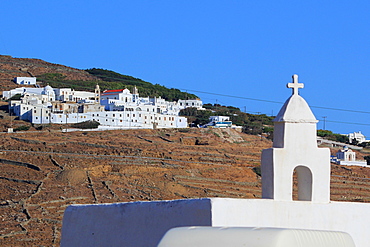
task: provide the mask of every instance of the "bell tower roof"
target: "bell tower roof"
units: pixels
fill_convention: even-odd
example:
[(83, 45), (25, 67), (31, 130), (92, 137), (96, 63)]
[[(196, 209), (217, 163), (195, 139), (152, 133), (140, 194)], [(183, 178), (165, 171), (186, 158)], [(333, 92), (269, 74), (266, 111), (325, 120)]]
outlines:
[(318, 122), (315, 117), (306, 101), (299, 95), (298, 90), (299, 88), (303, 88), (304, 84), (302, 83), (298, 83), (298, 75), (292, 75), (293, 82), (287, 84), (287, 87), (293, 89), (292, 95), (285, 103), (274, 120), (276, 122), (289, 122), (300, 123), (298, 122), (305, 123), (316, 123)]

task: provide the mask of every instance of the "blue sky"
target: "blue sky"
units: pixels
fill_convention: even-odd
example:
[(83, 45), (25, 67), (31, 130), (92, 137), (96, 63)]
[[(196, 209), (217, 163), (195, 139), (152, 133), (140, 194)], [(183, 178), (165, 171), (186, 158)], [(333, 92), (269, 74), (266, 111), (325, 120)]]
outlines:
[[(76, 1), (16, 0), (2, 2), (0, 12), (0, 54), (18, 57), (38, 58), (51, 62), (82, 69), (94, 67), (108, 69), (172, 88), (179, 88), (198, 95), (206, 103), (217, 103), (239, 107), (253, 113), (277, 114), (282, 104), (251, 100), (256, 99), (279, 102), (284, 102), (292, 92), (284, 86), (291, 81), (292, 74), (298, 74), (300, 82), (306, 83), (300, 93), (311, 106), (359, 111), (355, 112), (312, 108), (318, 120), (327, 119), (326, 128), (336, 133), (347, 133), (361, 130), (370, 140), (370, 109), (369, 105), (370, 83), (370, 14), (370, 1), (292, 1), (203, 0), (169, 1), (82, 0)], [(324, 122), (320, 121), (317, 128), (323, 128)], [(356, 124), (346, 124), (337, 122), (347, 122)], [(220, 96), (228, 95), (240, 98)]]

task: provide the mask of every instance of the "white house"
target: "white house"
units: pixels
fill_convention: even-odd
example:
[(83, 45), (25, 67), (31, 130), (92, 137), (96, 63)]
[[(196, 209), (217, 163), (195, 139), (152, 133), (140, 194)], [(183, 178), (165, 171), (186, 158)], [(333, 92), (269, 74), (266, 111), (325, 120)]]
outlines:
[(44, 107), (48, 107), (49, 103), (44, 103), (41, 95), (30, 94), (28, 93), (24, 95), (24, 97), (20, 100), (12, 100), (10, 103), (10, 107), (14, 114), (20, 118), (22, 120), (31, 121), (33, 112), (36, 108), (44, 106)]
[(15, 115), (20, 117), (20, 119), (25, 120), (32, 121), (32, 114), (36, 114), (35, 110), (38, 108), (47, 108), (52, 106), (51, 102), (55, 101), (55, 94), (53, 88), (49, 86), (47, 86), (43, 88), (22, 88), (15, 90), (10, 91), (12, 95), (11, 97), (17, 94), (21, 94), (22, 96), (20, 100), (13, 100), (9, 102), (10, 109)]
[(3, 91), (3, 98), (6, 100), (18, 94), (20, 94), (22, 97), (25, 93), (36, 94), (41, 95), (41, 94), (44, 89), (42, 88), (38, 88), (20, 87), (22, 88), (18, 88), (7, 91)]
[(178, 103), (180, 107), (180, 109), (184, 109), (189, 107), (193, 107), (198, 109), (196, 110), (205, 110), (205, 108), (203, 108), (203, 104), (201, 100), (199, 99), (192, 99), (188, 100), (179, 100)]
[(232, 121), (230, 121), (230, 117), (226, 116), (210, 116), (209, 120), (211, 121), (205, 126), (211, 126), (217, 128), (225, 128), (232, 127)]
[(57, 88), (59, 89), (54, 89), (56, 97), (57, 100), (62, 101), (69, 101), (76, 102), (86, 100), (90, 100), (94, 101), (96, 94), (92, 92), (78, 91), (73, 90), (70, 88)]
[(14, 80), (15, 83), (21, 85), (36, 85), (36, 77), (15, 77)]
[(350, 133), (347, 135), (349, 139), (349, 143), (353, 143), (354, 141), (354, 140), (358, 143), (368, 142), (370, 141), (365, 139), (367, 138), (361, 133), (361, 131), (357, 132)]

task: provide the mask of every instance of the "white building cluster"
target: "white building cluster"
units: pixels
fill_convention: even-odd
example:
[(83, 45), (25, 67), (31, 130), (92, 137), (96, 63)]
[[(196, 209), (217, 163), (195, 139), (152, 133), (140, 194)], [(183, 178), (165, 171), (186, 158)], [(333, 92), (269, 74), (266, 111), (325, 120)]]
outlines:
[(10, 110), (21, 119), (29, 121), (35, 124), (66, 124), (83, 122), (88, 121), (97, 121), (103, 126), (109, 126), (127, 128), (187, 128), (187, 118), (179, 116), (180, 110), (189, 107), (195, 107), (202, 110), (202, 101), (198, 99), (194, 100), (180, 100), (177, 102), (170, 102), (160, 97), (156, 98), (140, 97), (136, 86), (132, 93), (127, 89), (115, 90), (106, 90), (101, 93), (98, 84), (94, 92), (76, 91), (69, 88), (62, 88), (54, 89), (49, 86), (42, 88), (35, 88), (23, 87), (3, 92), (3, 98), (8, 99), (18, 94), (20, 99), (16, 100), (11, 100), (9, 103)]

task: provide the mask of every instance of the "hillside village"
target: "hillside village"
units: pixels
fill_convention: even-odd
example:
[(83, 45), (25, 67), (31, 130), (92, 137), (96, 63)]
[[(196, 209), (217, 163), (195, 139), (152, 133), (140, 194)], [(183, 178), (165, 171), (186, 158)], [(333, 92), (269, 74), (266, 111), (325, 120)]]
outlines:
[[(58, 88), (54, 89), (48, 85), (43, 88), (37, 87), (32, 88), (28, 87), (22, 87), (3, 92), (3, 98), (9, 101), (9, 106), (11, 111), (22, 120), (28, 121), (34, 124), (58, 124), (77, 123), (89, 121), (95, 121), (102, 125), (127, 128), (184, 128), (188, 127), (187, 118), (179, 116), (179, 111), (190, 106), (202, 111), (202, 101), (198, 99), (188, 100), (179, 100), (176, 102), (170, 102), (160, 97), (140, 97), (136, 86), (131, 94), (129, 89), (113, 90), (104, 90), (102, 93), (98, 84), (95, 86), (95, 92), (79, 91), (72, 90), (71, 88)], [(30, 81), (31, 78), (24, 78), (24, 81)], [(14, 81), (18, 81), (17, 77)]]

